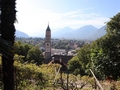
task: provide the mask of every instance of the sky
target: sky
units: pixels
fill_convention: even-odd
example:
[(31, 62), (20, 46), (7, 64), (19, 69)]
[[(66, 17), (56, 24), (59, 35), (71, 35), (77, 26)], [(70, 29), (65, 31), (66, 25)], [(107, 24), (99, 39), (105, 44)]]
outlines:
[(16, 6), (17, 14), (16, 12), (17, 21), (18, 21), (15, 25), (16, 30), (18, 30), (26, 33), (30, 36), (44, 36), (45, 31), (48, 25), (48, 22), (52, 32), (55, 32), (56, 29), (54, 28), (60, 28), (69, 27), (73, 29), (76, 29), (86, 25), (92, 25), (98, 28), (99, 28), (105, 25), (105, 22), (111, 21), (109, 20), (118, 13), (120, 12), (120, 0), (16, 0)]

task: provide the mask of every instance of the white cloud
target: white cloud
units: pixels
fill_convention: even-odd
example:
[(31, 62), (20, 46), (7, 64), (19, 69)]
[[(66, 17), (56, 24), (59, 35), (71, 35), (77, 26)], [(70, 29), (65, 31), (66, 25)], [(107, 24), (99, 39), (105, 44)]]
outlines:
[(37, 30), (44, 29), (47, 27), (49, 21), (51, 25), (52, 24), (56, 24), (54, 23), (58, 24), (57, 23), (56, 21), (60, 21), (58, 20), (62, 17), (60, 15), (47, 10), (40, 10), (36, 12), (26, 12), (28, 13), (22, 12), (18, 12), (17, 14), (18, 24), (16, 24), (16, 28), (23, 31), (29, 33), (27, 34), (31, 34)]
[(62, 28), (66, 26), (68, 26), (72, 28), (78, 28), (85, 25), (90, 25), (88, 24), (92, 25), (96, 26), (96, 27), (104, 25), (104, 22), (108, 21), (110, 19), (106, 17), (102, 17), (100, 14), (92, 13), (88, 13), (84, 12), (88, 10), (89, 9), (83, 10), (80, 9), (76, 11), (73, 11), (65, 13), (56, 13), (52, 11), (44, 9), (40, 9), (35, 7), (24, 5), (22, 3), (20, 4), (19, 4), (17, 9), (18, 9), (17, 15), (18, 23), (15, 24), (17, 30), (20, 30), (26, 33), (31, 36), (34, 36), (40, 32), (40, 34), (44, 34), (45, 31), (47, 27), (49, 21), (50, 26), (51, 30), (53, 28)]

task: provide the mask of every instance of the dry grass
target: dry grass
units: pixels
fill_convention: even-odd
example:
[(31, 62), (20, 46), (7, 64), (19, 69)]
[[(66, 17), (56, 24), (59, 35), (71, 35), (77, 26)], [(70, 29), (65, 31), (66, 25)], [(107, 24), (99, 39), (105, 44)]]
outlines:
[[(102, 86), (103, 90), (120, 90), (120, 81), (111, 81), (113, 82), (107, 81), (102, 81), (104, 82), (100, 82), (101, 86)], [(90, 86), (89, 84), (89, 88), (88, 86), (88, 85), (81, 89), (82, 90), (100, 90), (97, 86), (97, 89), (93, 89), (91, 84)]]

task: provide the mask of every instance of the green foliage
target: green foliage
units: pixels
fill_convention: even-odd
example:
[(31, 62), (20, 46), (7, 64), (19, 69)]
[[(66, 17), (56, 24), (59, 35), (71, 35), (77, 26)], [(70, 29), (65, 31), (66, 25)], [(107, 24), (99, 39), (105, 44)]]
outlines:
[(15, 60), (14, 64), (15, 68), (15, 84), (17, 85), (16, 88), (20, 90), (25, 90), (23, 89), (30, 90), (50, 90), (46, 88), (50, 88), (54, 89), (53, 84), (53, 83), (55, 76), (55, 69), (56, 67), (56, 71), (60, 66), (61, 65), (55, 64), (50, 65), (42, 64), (41, 66), (35, 65), (37, 64), (27, 62), (21, 63), (22, 60), (20, 60), (24, 57), (16, 55), (15, 56), (14, 58)]
[[(108, 76), (110, 76), (110, 75), (115, 79), (117, 79), (120, 74), (119, 70), (120, 72), (120, 13), (119, 13), (112, 18), (111, 19), (107, 24), (107, 29), (106, 27), (107, 32), (106, 36), (104, 38), (103, 47), (103, 51), (106, 56), (106, 61), (104, 65), (105, 74)], [(106, 66), (108, 67), (105, 67)]]
[(17, 41), (16, 43), (15, 41), (14, 48), (15, 54), (21, 55), (25, 57), (22, 59), (24, 63), (25, 62), (27, 62), (25, 61), (36, 63), (38, 65), (42, 64), (44, 58), (40, 49), (39, 46), (33, 46), (29, 44), (20, 42), (21, 41)]
[(68, 62), (68, 66), (69, 72), (71, 72), (75, 75), (81, 74), (82, 76), (84, 73), (82, 69), (81, 64), (80, 64), (77, 56), (76, 56), (74, 57)]
[(80, 47), (80, 49), (77, 53), (77, 56), (73, 57), (68, 63), (68, 66), (71, 71), (76, 75), (78, 74), (82, 75), (86, 75), (90, 74), (89, 69), (92, 68), (91, 63), (91, 59), (90, 55), (91, 45), (89, 44), (84, 45), (81, 49)]
[[(24, 90), (22, 89), (33, 90), (37, 90), (35, 89), (40, 90), (49, 90), (51, 88), (53, 90), (58, 87), (57, 86), (57, 84), (54, 88), (53, 83), (55, 76), (55, 67), (57, 68), (60, 66), (55, 64), (54, 65), (50, 65), (50, 66), (44, 64), (40, 66), (36, 66), (35, 64), (30, 63), (22, 64), (15, 62), (15, 64), (17, 71), (16, 77), (17, 81), (16, 79), (17, 85), (17, 89)], [(60, 78), (60, 76), (59, 74), (57, 78)]]
[(107, 34), (112, 35), (118, 35), (116, 36), (120, 37), (120, 13), (119, 13), (112, 18), (111, 19), (107, 24), (107, 29), (106, 27), (107, 33)]
[(91, 49), (90, 54), (91, 60), (90, 58), (91, 63), (90, 61), (91, 69), (93, 70), (97, 77), (98, 78), (100, 79), (101, 78), (104, 76), (104, 64), (106, 61), (106, 57), (103, 51), (102, 45), (101, 45), (103, 41), (104, 40), (100, 39), (95, 41), (91, 44)]
[[(20, 59), (24, 58), (23, 56), (15, 55), (14, 60), (15, 60), (14, 64), (15, 68), (14, 72), (15, 70), (15, 89), (18, 90), (59, 90), (57, 89), (62, 88), (61, 85), (61, 75), (59, 72), (58, 74), (56, 78), (56, 80), (55, 77), (60, 66), (59, 64), (43, 64), (39, 66), (35, 64), (27, 62), (23, 63), (21, 63), (22, 60)], [(95, 82), (93, 77), (85, 76), (78, 75), (76, 76), (72, 74), (69, 74), (68, 83), (69, 86), (68, 87), (69, 89), (78, 90), (81, 88), (83, 90), (93, 90), (93, 87)], [(66, 87), (67, 89), (67, 85), (66, 81), (67, 79), (67, 75), (66, 73), (62, 73), (62, 77), (63, 85), (64, 89), (67, 90)], [(106, 81), (104, 85), (104, 83), (101, 83), (105, 86), (104, 89), (109, 89), (111, 87), (113, 87), (113, 84), (108, 84), (107, 88), (106, 87)], [(119, 90), (119, 88), (120, 82), (118, 81), (114, 86)], [(0, 82), (1, 86), (2, 84), (2, 82)], [(54, 82), (54, 78), (55, 80), (55, 84)], [(79, 86), (79, 87), (77, 86), (78, 84)]]
[(37, 64), (38, 65), (42, 64), (42, 63), (44, 59), (42, 53), (39, 48), (38, 46), (34, 46), (36, 47), (32, 47), (28, 52), (27, 56), (27, 60), (29, 60), (29, 62), (33, 60), (33, 62)]
[[(16, 77), (15, 81), (17, 89), (24, 90), (22, 89), (32, 90), (36, 88), (36, 87), (39, 88), (37, 87), (42, 88), (43, 88), (45, 83), (44, 76), (41, 72), (39, 67), (34, 64), (32, 64), (28, 63), (30, 64), (25, 63), (27, 64), (22, 64), (19, 62), (15, 61), (14, 65), (15, 67), (15, 73), (16, 71), (15, 75), (15, 79)], [(33, 89), (30, 89), (31, 88)]]
[(89, 69), (91, 67), (90, 64), (90, 51), (91, 47), (90, 44), (87, 44), (85, 45), (81, 48), (80, 49), (77, 54), (78, 60), (79, 58), (79, 63), (80, 63), (82, 68), (84, 71), (84, 73), (89, 74), (88, 68)]
[(104, 76), (108, 77), (112, 76), (114, 80), (118, 79), (118, 78), (120, 74), (120, 44), (120, 13), (117, 14), (117, 15), (112, 18), (111, 19), (107, 24), (107, 29), (106, 27), (107, 32), (108, 33), (104, 36), (98, 39), (90, 44), (85, 45), (81, 48), (80, 49), (78, 52), (76, 57), (79, 59), (74, 59), (70, 61), (69, 65), (71, 68), (72, 64), (71, 66), (72, 63), (76, 65), (73, 70), (73, 74), (78, 68), (76, 63), (79, 61), (79, 66), (82, 67), (83, 71), (88, 75), (90, 74), (89, 71), (90, 67), (92, 69), (97, 77), (97, 78), (102, 79), (106, 77)]
[(28, 52), (33, 46), (29, 44), (20, 42), (21, 41), (18, 41), (14, 43), (14, 53), (20, 55), (25, 56), (26, 57)]

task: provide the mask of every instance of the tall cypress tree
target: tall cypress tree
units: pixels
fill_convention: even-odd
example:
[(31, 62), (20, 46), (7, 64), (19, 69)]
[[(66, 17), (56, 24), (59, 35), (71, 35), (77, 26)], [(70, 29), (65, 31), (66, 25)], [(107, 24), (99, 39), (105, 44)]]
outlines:
[[(14, 23), (16, 19), (16, 16), (15, 3), (16, 0), (1, 0), (1, 38), (5, 40), (7, 44), (9, 44), (13, 47), (15, 38), (14, 34), (15, 36), (15, 30)], [(3, 76), (4, 90), (14, 90), (14, 67), (13, 62), (14, 64), (13, 56), (14, 58), (14, 51), (12, 47), (12, 50), (8, 50), (8, 51), (6, 54), (5, 52), (3, 56), (2, 54), (2, 62), (3, 72)]]

